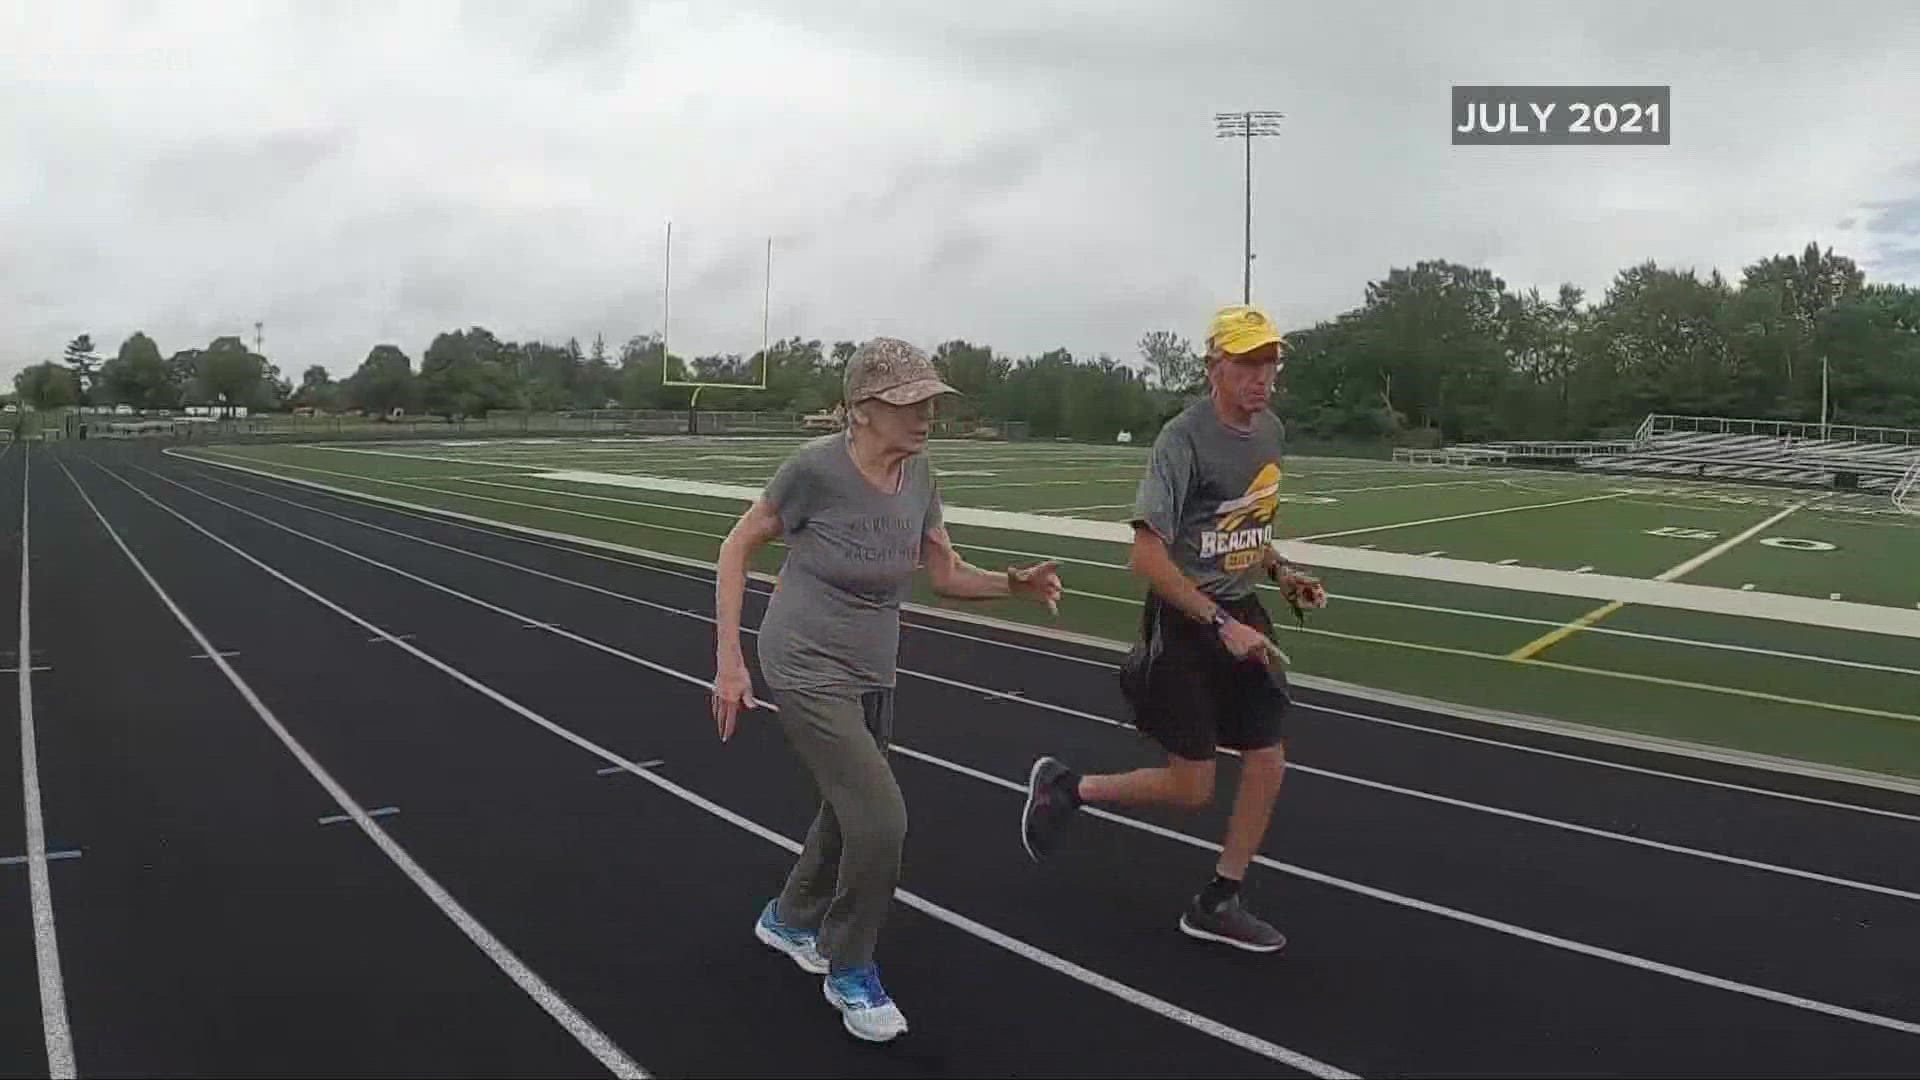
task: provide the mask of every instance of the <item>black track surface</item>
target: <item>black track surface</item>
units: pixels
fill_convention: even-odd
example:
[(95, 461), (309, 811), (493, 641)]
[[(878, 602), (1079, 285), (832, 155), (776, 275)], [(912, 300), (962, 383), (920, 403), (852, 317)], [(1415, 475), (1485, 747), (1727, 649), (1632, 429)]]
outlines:
[[(1150, 764), (1153, 752), (1125, 727), (1108, 652), (936, 616), (910, 616), (902, 644), (897, 769), (910, 815), (905, 888), (971, 921), (972, 931), (897, 904), (879, 961), (914, 1030), (885, 1049), (848, 1038), (811, 978), (753, 940), (750, 924), (791, 859), (779, 845), (609, 762), (271, 576), (167, 509), (552, 724), (685, 790), (788, 839), (802, 836), (813, 805), (805, 775), (763, 715), (722, 747), (694, 681), (711, 675), (711, 577), (701, 570), (464, 525), (123, 446), (19, 447), (0, 460), (0, 609), (17, 625), (21, 486), (31, 484), (34, 649), (52, 670), (33, 676), (50, 847), (85, 853), (50, 865), (74, 1042), (81, 1074), (598, 1075), (602, 1065), (504, 974), (352, 823), (319, 824), (340, 810), (198, 646), (102, 528), (83, 492), (289, 734), (363, 806), (399, 808), (378, 821), (453, 897), (640, 1066), (658, 1075), (1253, 1075), (1295, 1070), (983, 940), (993, 931), (1238, 1031), (1356, 1074), (1911, 1074), (1920, 1070), (1920, 1034), (1814, 1010), (1813, 1002), (1920, 1025), (1920, 902), (1496, 815), (1487, 807), (1817, 874), (1920, 893), (1920, 798), (1513, 729), (1306, 691), (1290, 724), (1291, 772), (1249, 898), (1292, 938), (1280, 956), (1249, 956), (1186, 940), (1172, 923), (1213, 864), (1210, 849), (1088, 817), (1058, 859), (1035, 867), (1018, 845), (1019, 783), (1039, 752), (1094, 770)], [(46, 1067), (24, 866), (0, 866), (0, 1075), (44, 1075)], [(0, 856), (24, 852), (17, 729), (0, 755)], [(1220, 805), (1206, 812), (1127, 815), (1208, 843), (1219, 840), (1236, 767), (1223, 757)], [(1796, 997), (1797, 1005), (1683, 979), (1660, 964)], [(1541, 934), (1639, 959), (1622, 963), (1539, 940)], [(1727, 783), (1846, 804), (1838, 808), (1726, 787)]]

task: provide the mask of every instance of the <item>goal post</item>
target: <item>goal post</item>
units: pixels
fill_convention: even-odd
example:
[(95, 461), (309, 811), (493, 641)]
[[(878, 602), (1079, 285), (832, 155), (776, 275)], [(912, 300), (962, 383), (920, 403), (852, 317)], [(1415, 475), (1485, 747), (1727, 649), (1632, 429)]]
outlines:
[(672, 223), (668, 222), (666, 228), (666, 244), (664, 266), (662, 334), (662, 387), (691, 389), (693, 393), (690, 408), (697, 403), (700, 391), (706, 389), (746, 391), (763, 391), (768, 389), (770, 338), (770, 301), (772, 238), (767, 238), (763, 292), (762, 343), (760, 351), (757, 376), (750, 382), (704, 380), (696, 377), (687, 359), (676, 360), (671, 351), (671, 279)]

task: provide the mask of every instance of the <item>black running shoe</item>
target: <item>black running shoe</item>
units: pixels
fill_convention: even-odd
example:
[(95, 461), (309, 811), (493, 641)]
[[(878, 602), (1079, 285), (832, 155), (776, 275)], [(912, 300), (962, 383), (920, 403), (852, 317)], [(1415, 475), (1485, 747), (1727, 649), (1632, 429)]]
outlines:
[(1179, 922), (1180, 931), (1191, 937), (1224, 944), (1247, 951), (1263, 953), (1277, 952), (1285, 946), (1287, 938), (1274, 927), (1247, 911), (1240, 896), (1236, 895), (1212, 911), (1202, 907), (1198, 901), (1191, 903)]
[(1052, 851), (1063, 827), (1074, 816), (1080, 805), (1076, 792), (1079, 776), (1056, 758), (1046, 756), (1036, 760), (1030, 772), (1028, 796), (1022, 815), (1022, 836), (1024, 845), (1031, 859), (1039, 861)]

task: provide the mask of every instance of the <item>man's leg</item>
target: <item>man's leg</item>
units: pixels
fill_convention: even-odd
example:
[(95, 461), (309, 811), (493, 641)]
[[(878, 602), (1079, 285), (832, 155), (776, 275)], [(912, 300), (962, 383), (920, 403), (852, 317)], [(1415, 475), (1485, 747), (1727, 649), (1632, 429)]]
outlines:
[(1247, 910), (1241, 893), (1246, 870), (1266, 833), (1285, 768), (1284, 751), (1277, 745), (1242, 751), (1243, 769), (1222, 850), (1213, 876), (1179, 920), (1180, 930), (1191, 937), (1223, 943), (1251, 952), (1275, 952), (1285, 946), (1285, 935)]
[(1120, 805), (1171, 805), (1192, 809), (1204, 807), (1212, 801), (1215, 790), (1215, 762), (1211, 760), (1191, 760), (1169, 753), (1166, 767), (1136, 769), (1127, 773), (1086, 775), (1078, 778), (1077, 791), (1079, 802)]
[(1111, 803), (1115, 805), (1175, 805), (1195, 809), (1213, 802), (1213, 696), (1204, 674), (1170, 667), (1151, 699), (1137, 702), (1138, 725), (1167, 751), (1167, 765), (1161, 769), (1136, 769), (1130, 773), (1079, 775), (1056, 757), (1041, 757), (1027, 776), (1027, 804), (1020, 814), (1020, 834), (1030, 859), (1044, 859), (1084, 803)]
[(1237, 881), (1243, 879), (1253, 855), (1262, 844), (1270, 823), (1272, 810), (1284, 778), (1285, 762), (1283, 747), (1276, 745), (1268, 748), (1242, 752), (1242, 772), (1220, 859), (1215, 870), (1222, 876)]

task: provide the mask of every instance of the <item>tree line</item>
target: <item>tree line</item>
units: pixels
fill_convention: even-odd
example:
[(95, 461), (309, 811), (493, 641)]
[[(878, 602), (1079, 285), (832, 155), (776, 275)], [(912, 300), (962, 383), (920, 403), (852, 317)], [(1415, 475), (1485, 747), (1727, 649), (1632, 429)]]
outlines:
[[(1831, 419), (1836, 423), (1920, 427), (1920, 289), (1868, 282), (1854, 261), (1809, 244), (1802, 254), (1773, 256), (1746, 266), (1739, 282), (1644, 263), (1619, 271), (1598, 304), (1568, 284), (1549, 300), (1535, 290), (1514, 293), (1492, 271), (1443, 261), (1425, 261), (1368, 284), (1361, 306), (1289, 335), (1285, 390), (1274, 407), (1295, 434), (1328, 439), (1427, 443), (1504, 438), (1583, 438), (1629, 431), (1650, 411), (1805, 420), (1818, 418), (1824, 370), (1830, 370)], [(591, 344), (505, 341), (478, 326), (436, 334), (417, 363), (395, 344), (377, 344), (345, 380), (314, 364), (294, 384), (235, 336), (164, 357), (146, 333), (134, 333), (104, 362), (85, 335), (68, 344), (64, 360), (27, 367), (14, 381), (20, 399), (39, 408), (85, 403), (163, 409), (192, 405), (477, 417), (498, 410), (687, 409), (694, 391), (664, 383), (663, 363), (676, 381), (755, 383), (764, 376), (765, 390), (702, 389), (701, 408), (817, 412), (839, 401), (841, 370), (856, 343), (789, 338), (751, 355), (665, 356), (658, 334), (636, 335), (614, 350), (598, 335)], [(1203, 362), (1192, 340), (1172, 330), (1143, 334), (1130, 364), (1105, 354), (1079, 359), (1064, 348), (1017, 358), (966, 340), (949, 340), (932, 350), (945, 378), (966, 397), (947, 406), (948, 415), (1025, 422), (1034, 436), (1111, 440), (1119, 430), (1147, 438), (1203, 384)]]

